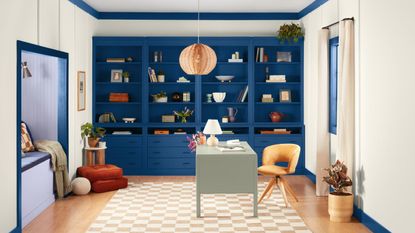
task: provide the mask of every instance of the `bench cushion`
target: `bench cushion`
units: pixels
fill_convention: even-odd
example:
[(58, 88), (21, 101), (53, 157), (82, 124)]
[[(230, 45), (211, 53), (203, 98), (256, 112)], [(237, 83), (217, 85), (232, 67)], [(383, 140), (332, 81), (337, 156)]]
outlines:
[(118, 179), (108, 180), (102, 180), (96, 181), (93, 183), (92, 184), (92, 190), (97, 193), (112, 191), (120, 189), (125, 188), (128, 186), (128, 179), (124, 177), (122, 177)]
[(88, 166), (78, 167), (77, 172), (78, 176), (87, 178), (91, 183), (94, 183), (95, 181), (108, 180), (120, 179), (123, 175), (123, 170), (115, 165), (108, 164), (106, 165), (100, 165)]
[(49, 159), (50, 159), (51, 155), (46, 152), (35, 151), (31, 152), (26, 152), (24, 157), (22, 157), (21, 162), (22, 172), (23, 172), (45, 161)]

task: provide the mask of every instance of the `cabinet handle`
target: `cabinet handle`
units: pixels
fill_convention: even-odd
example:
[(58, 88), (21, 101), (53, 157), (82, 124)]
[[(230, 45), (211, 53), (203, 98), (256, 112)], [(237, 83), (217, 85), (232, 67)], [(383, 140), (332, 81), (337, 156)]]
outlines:
[(153, 151), (153, 154), (161, 154), (161, 152), (157, 151)]
[(153, 143), (161, 143), (161, 141), (157, 140), (158, 141), (153, 141)]
[(190, 163), (188, 162), (183, 162), (183, 165), (190, 165)]

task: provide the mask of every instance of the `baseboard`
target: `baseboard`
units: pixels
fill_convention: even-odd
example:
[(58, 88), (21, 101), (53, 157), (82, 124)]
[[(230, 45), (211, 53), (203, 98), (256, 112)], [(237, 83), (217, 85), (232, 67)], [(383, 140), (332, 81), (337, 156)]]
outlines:
[(316, 183), (316, 175), (307, 169), (305, 167), (304, 175), (308, 177), (315, 185)]
[(372, 231), (378, 233), (391, 233), (391, 232), (367, 214), (362, 210), (360, 209), (355, 205), (354, 204), (354, 209), (353, 216), (357, 219), (364, 225)]
[(12, 233), (21, 233), (22, 232), (20, 227), (19, 226), (15, 226), (17, 227), (15, 228), (11, 231), (9, 232)]

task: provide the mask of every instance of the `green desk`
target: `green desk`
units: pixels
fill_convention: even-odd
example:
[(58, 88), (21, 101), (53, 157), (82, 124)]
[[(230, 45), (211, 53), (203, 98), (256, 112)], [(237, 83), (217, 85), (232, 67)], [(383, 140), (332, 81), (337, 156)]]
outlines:
[(257, 217), (257, 156), (247, 142), (241, 142), (242, 146), (246, 149), (242, 152), (222, 152), (213, 146), (201, 145), (197, 146), (196, 153), (196, 207), (197, 217), (201, 217), (201, 194), (229, 194), (242, 193), (253, 194), (253, 215)]

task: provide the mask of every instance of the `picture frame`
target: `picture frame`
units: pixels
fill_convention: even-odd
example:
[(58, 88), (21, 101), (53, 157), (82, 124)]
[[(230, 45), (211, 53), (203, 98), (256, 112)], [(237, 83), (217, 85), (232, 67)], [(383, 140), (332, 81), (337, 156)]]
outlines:
[(124, 70), (118, 69), (114, 69), (112, 70), (111, 71), (111, 83), (122, 83), (123, 81), (122, 75), (123, 71)]
[(292, 53), (290, 52), (277, 52), (277, 62), (292, 62)]
[(279, 98), (280, 102), (290, 102), (292, 101), (291, 96), (291, 90), (287, 89), (281, 89), (279, 92)]
[(84, 111), (86, 108), (86, 73), (83, 71), (78, 71), (77, 74), (77, 110), (80, 111)]

